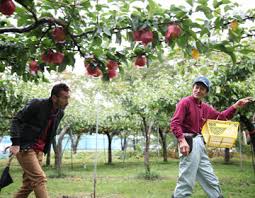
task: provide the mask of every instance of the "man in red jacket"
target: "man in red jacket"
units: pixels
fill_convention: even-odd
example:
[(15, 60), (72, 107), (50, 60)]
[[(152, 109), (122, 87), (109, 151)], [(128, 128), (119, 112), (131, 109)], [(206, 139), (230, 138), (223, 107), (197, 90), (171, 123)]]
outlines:
[(180, 152), (179, 172), (179, 176), (173, 196), (173, 198), (185, 198), (191, 196), (196, 179), (210, 198), (222, 198), (223, 196), (219, 184), (219, 182), (213, 171), (212, 166), (207, 155), (201, 131), (203, 126), (207, 119), (212, 119), (227, 120), (232, 118), (238, 108), (241, 108), (251, 101), (251, 97), (238, 100), (235, 104), (231, 106), (224, 111), (220, 112), (216, 110), (211, 106), (203, 102), (204, 97), (206, 97), (210, 89), (210, 82), (205, 76), (199, 76), (193, 83), (192, 95), (184, 98), (180, 100), (176, 107), (176, 110), (171, 121), (171, 130), (178, 140)]

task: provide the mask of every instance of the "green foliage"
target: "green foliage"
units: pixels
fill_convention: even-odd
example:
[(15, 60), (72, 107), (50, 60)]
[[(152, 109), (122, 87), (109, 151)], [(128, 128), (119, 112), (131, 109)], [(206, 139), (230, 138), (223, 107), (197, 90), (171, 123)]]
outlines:
[(142, 173), (138, 174), (137, 178), (138, 176), (138, 179), (152, 180), (156, 180), (161, 178), (160, 177), (158, 173), (154, 172), (144, 172), (146, 173)]
[[(214, 71), (214, 76), (211, 80), (214, 87), (216, 88), (213, 88), (211, 94), (210, 92), (211, 97), (209, 100), (217, 107), (222, 109), (223, 105), (224, 106), (226, 107), (231, 105), (239, 99), (248, 96), (253, 96), (254, 90), (254, 88), (250, 85), (252, 84), (247, 84), (247, 80), (254, 74), (255, 64), (254, 60), (247, 58), (242, 59), (238, 64), (234, 65), (224, 65), (220, 67), (216, 68), (218, 69)], [(248, 108), (253, 108), (249, 110), (251, 110), (254, 108), (251, 106)]]
[[(107, 70), (105, 65), (109, 51), (114, 46), (113, 54), (118, 54), (121, 47), (124, 55), (119, 61), (124, 62), (132, 58), (135, 44), (132, 33), (135, 30), (147, 28), (153, 31), (154, 37), (153, 42), (147, 45), (145, 51), (151, 61), (159, 59), (162, 59), (161, 55), (165, 50), (170, 51), (177, 48), (190, 58), (191, 56), (191, 49), (195, 47), (202, 53), (207, 56), (211, 51), (219, 50), (229, 55), (233, 63), (236, 64), (236, 45), (239, 45), (240, 50), (250, 50), (241, 43), (245, 38), (253, 35), (252, 28), (240, 28), (246, 21), (255, 19), (252, 11), (246, 13), (244, 17), (241, 15), (233, 14), (233, 11), (237, 5), (227, 0), (216, 0), (209, 2), (204, 0), (194, 1), (187, 1), (191, 8), (173, 5), (169, 9), (165, 8), (153, 0), (146, 2), (136, 0), (122, 1), (108, 1), (107, 3), (93, 2), (85, 0), (77, 2), (67, 1), (60, 1), (57, 3), (50, 1), (23, 1), (17, 0), (16, 12), (11, 17), (0, 16), (1, 20), (0, 27), (0, 37), (3, 41), (0, 45), (0, 72), (10, 68), (12, 72), (22, 76), (24, 80), (34, 80), (42, 77), (42, 72), (38, 75), (31, 76), (27, 67), (29, 61), (34, 59), (45, 69), (61, 72), (65, 70), (68, 65), (74, 67), (74, 55), (78, 53), (84, 58), (88, 55), (92, 55), (101, 60), (103, 64), (100, 67), (104, 76), (107, 76)], [(48, 49), (61, 52), (65, 54), (64, 63), (58, 64), (44, 63), (41, 59), (41, 54)], [(167, 44), (164, 43), (167, 26), (172, 23), (176, 23), (180, 25), (182, 29), (182, 33), (179, 38), (173, 39)], [(64, 28), (66, 35), (65, 41), (60, 43), (56, 42), (52, 36), (52, 30), (60, 25)], [(231, 21), (237, 20), (238, 28), (231, 28)], [(199, 13), (202, 14), (202, 19), (198, 17), (195, 18), (192, 16)], [(103, 80), (109, 80), (109, 78), (104, 77)], [(228, 34), (228, 38), (224, 39), (226, 34)], [(219, 38), (215, 43), (215, 37)]]
[(9, 126), (11, 120), (15, 113), (21, 108), (23, 103), (24, 103), (24, 98), (22, 94), (18, 94), (15, 88), (16, 86), (16, 84), (11, 81), (7, 80), (0, 80), (0, 88), (1, 86), (0, 93), (0, 104), (1, 102), (0, 109), (0, 120), (1, 124), (0, 131), (0, 135), (6, 135), (8, 134)]

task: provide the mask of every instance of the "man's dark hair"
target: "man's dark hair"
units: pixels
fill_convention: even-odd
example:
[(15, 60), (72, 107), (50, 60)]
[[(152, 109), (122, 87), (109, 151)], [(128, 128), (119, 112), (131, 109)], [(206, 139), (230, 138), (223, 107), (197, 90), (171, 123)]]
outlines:
[(58, 94), (62, 91), (65, 91), (66, 92), (70, 91), (69, 87), (64, 83), (60, 83), (55, 85), (54, 86), (51, 91), (51, 98), (53, 95), (58, 96), (60, 95)]

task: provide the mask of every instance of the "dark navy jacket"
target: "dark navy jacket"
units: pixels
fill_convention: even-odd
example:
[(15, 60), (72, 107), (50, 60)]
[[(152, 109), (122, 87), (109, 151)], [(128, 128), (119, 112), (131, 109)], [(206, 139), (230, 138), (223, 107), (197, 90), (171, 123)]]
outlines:
[[(53, 105), (51, 99), (47, 98), (48, 99), (34, 99), (29, 102), (23, 109), (19, 111), (12, 121), (11, 126), (11, 137), (12, 145), (19, 145), (21, 150), (29, 148), (35, 143), (37, 139), (44, 131), (47, 126), (49, 117), (51, 113), (51, 110)], [(48, 151), (51, 143), (53, 139), (56, 135), (56, 131), (59, 124), (64, 114), (64, 110), (58, 110), (57, 116), (49, 130), (47, 134), (48, 134), (44, 151), (45, 155)]]

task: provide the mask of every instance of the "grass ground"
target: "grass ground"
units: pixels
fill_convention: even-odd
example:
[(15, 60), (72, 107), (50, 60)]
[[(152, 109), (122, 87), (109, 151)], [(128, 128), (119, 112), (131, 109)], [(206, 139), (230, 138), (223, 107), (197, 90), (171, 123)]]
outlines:
[[(144, 180), (138, 176), (144, 173), (143, 158), (138, 159), (134, 157), (130, 157), (124, 161), (119, 158), (119, 153), (115, 153), (112, 166), (105, 164), (105, 156), (102, 152), (98, 158), (97, 171), (96, 194), (98, 198), (170, 198), (171, 193), (174, 189), (178, 173), (178, 160), (169, 158), (167, 163), (162, 162), (162, 158), (154, 157), (150, 157), (151, 165), (151, 170), (154, 175), (159, 175), (159, 178), (154, 180)], [(75, 155), (71, 158), (70, 154), (65, 154), (62, 172), (63, 177), (57, 177), (56, 170), (52, 167), (44, 167), (48, 180), (48, 190), (51, 198), (83, 198), (92, 197), (93, 188), (94, 162), (95, 154), (90, 152), (82, 152)], [(241, 169), (239, 158), (232, 159), (230, 164), (224, 164), (222, 158), (217, 158), (212, 160), (213, 167), (220, 180), (222, 189), (224, 193), (224, 198), (250, 198), (255, 197), (255, 178), (251, 164), (251, 159), (244, 159)], [(21, 185), (22, 172), (16, 160), (11, 165), (11, 174), (15, 182), (4, 189), (0, 192), (0, 198), (11, 198)], [(192, 198), (204, 198), (206, 196), (200, 186), (196, 184)], [(6, 160), (0, 160), (0, 166), (2, 170), (5, 166)], [(35, 197), (32, 193), (30, 198)]]

